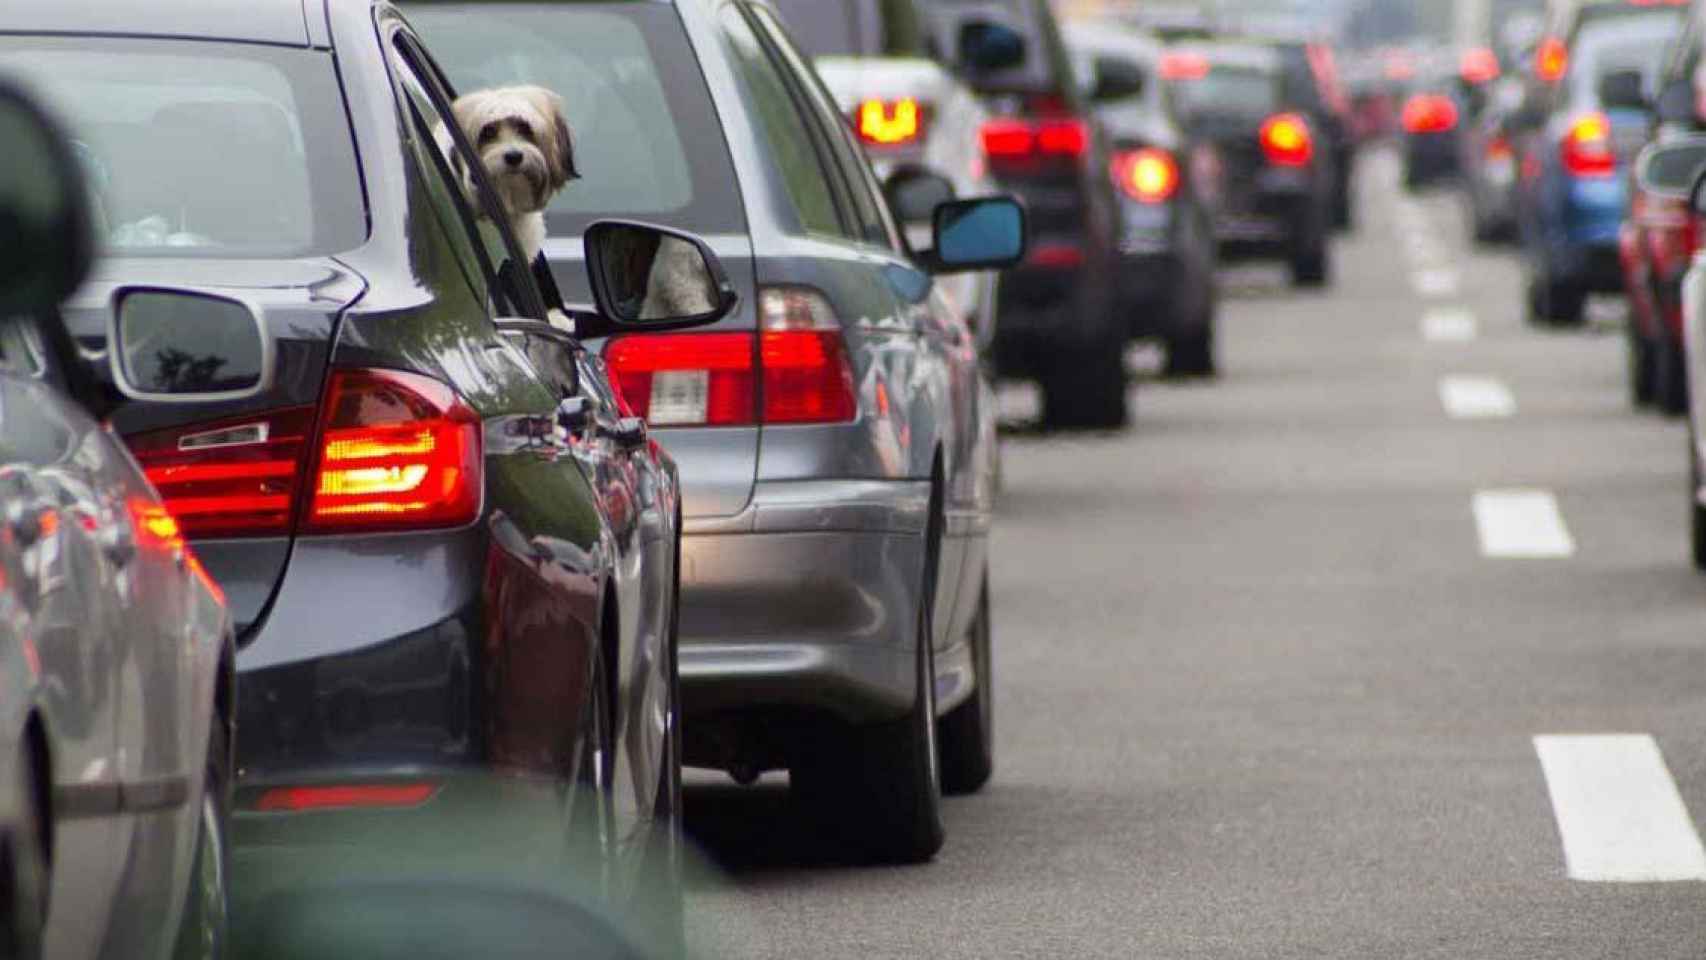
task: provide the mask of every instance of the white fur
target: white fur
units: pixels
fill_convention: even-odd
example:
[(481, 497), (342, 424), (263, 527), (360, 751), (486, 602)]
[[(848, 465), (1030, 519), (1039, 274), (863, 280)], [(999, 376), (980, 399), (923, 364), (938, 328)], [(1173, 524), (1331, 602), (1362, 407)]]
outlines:
[(563, 112), (563, 100), (553, 92), (538, 86), (516, 86), (471, 92), (459, 98), (452, 107), (459, 126), (475, 150), (488, 179), (503, 202), (513, 230), (529, 263), (541, 252), (546, 234), (544, 211), (552, 198), (578, 175), (574, 163), (572, 137)]

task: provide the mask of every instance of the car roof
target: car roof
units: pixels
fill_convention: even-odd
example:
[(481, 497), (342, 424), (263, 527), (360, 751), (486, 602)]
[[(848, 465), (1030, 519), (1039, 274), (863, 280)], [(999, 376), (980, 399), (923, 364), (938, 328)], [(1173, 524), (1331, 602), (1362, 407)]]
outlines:
[(309, 47), (312, 43), (308, 25), (311, 14), (323, 26), (326, 16), (319, 0), (150, 0), (142, 4), (132, 0), (5, 0), (0, 5), (0, 33), (114, 35), (225, 40)]

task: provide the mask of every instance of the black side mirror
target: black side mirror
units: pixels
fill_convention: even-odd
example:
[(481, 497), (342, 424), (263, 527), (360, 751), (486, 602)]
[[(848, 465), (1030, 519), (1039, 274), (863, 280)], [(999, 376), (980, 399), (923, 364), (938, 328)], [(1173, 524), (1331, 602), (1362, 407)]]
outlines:
[(1649, 105), (1645, 94), (1642, 74), (1638, 71), (1626, 70), (1608, 73), (1601, 78), (1598, 87), (1598, 95), (1602, 106), (1607, 109), (1646, 110)]
[(1094, 78), (1091, 94), (1092, 99), (1098, 102), (1116, 101), (1138, 96), (1143, 92), (1147, 76), (1140, 65), (1121, 58), (1097, 56), (1093, 64)]
[(735, 307), (739, 298), (720, 262), (705, 242), (694, 235), (642, 223), (604, 219), (588, 226), (584, 236), (586, 263), (599, 313), (618, 327), (659, 331), (704, 325), (719, 321)]
[(129, 287), (116, 291), (109, 314), (108, 355), (115, 384), (124, 395), (138, 401), (210, 403), (247, 399), (265, 392), (272, 385), (274, 343), (258, 310), (236, 299), (197, 292), (163, 288)]
[(1695, 182), (1706, 169), (1706, 137), (1695, 136), (1667, 142), (1650, 144), (1642, 150), (1636, 161), (1635, 170), (1636, 181), (1642, 191), (1657, 196), (1681, 199), (1688, 196)]
[(989, 73), (1022, 66), (1026, 58), (1026, 42), (1024, 36), (1012, 26), (989, 19), (977, 18), (963, 21), (958, 29), (957, 58), (960, 64), (975, 71)]
[(956, 190), (952, 182), (945, 177), (929, 169), (912, 165), (903, 165), (895, 170), (883, 184), (884, 194), (896, 219), (903, 224), (931, 222), (937, 207), (956, 198)]
[(0, 144), (4, 144), (4, 161), (0, 163), (0, 316), (39, 311), (59, 304), (82, 283), (91, 265), (94, 250), (93, 229), (81, 164), (58, 126), (21, 87), (0, 80)]
[(927, 260), (931, 273), (943, 274), (1002, 269), (1017, 265), (1023, 258), (1027, 244), (1026, 216), (1023, 207), (1011, 197), (999, 196), (944, 203), (935, 209), (933, 219), (934, 248)]
[(1696, 120), (1695, 94), (1691, 80), (1683, 79), (1670, 83), (1660, 92), (1654, 105), (1654, 111), (1660, 123), (1692, 125)]

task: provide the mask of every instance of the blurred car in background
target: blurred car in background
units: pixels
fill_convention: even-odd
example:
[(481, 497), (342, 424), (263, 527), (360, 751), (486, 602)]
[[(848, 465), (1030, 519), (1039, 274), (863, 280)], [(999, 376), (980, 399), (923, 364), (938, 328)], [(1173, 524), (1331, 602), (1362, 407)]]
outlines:
[(706, 332), (620, 335), (600, 344), (604, 364), (630, 406), (680, 462), (685, 494), (680, 647), (686, 761), (750, 782), (766, 770), (787, 769), (795, 801), (855, 858), (911, 862), (930, 860), (943, 841), (940, 794), (978, 790), (993, 771), (992, 669), (986, 579), (994, 494), (995, 419), (967, 319), (940, 296), (934, 276), (1005, 268), (1024, 255), (1024, 211), (1008, 197), (947, 201), (941, 176), (903, 168), (891, 175), (886, 191), (902, 208), (930, 201), (934, 236), (929, 249), (909, 249), (851, 126), (771, 7), (763, 3), (512, 2), (501, 5), (448, 1), (411, 3), (410, 13), (463, 87), (536, 82), (564, 92), (569, 116), (577, 117), (576, 163), (589, 189), (569, 189), (548, 212), (550, 264), (572, 299), (587, 290), (578, 236), (596, 217), (624, 209), (714, 236), (741, 306)]
[[(1696, 570), (1706, 572), (1706, 433), (1701, 432), (1706, 428), (1706, 258), (1696, 252), (1684, 275), (1679, 292), (1682, 316), (1687, 405), (1689, 486), (1687, 492), (1690, 527), (1691, 560)], [(1706, 148), (1706, 136), (1691, 133), (1654, 146), (1642, 160), (1650, 189), (1667, 192), (1686, 180), (1688, 186), (1677, 192), (1685, 194), (1685, 215), (1697, 234), (1706, 224), (1706, 171), (1698, 163)]]
[(1107, 136), (1083, 92), (1084, 85), (1065, 48), (1056, 18), (1047, 0), (926, 0), (954, 68), (981, 97), (994, 115), (980, 132), (988, 170), (1001, 187), (1025, 203), (1032, 237), (1026, 261), (1003, 277), (995, 347), (996, 368), (1001, 377), (1034, 380), (1041, 386), (1044, 426), (1055, 428), (1114, 428), (1126, 424), (1129, 412), (1124, 350), (1130, 338), (1129, 320), (1118, 308), (1120, 201), (1109, 171), (1112, 160)]
[(1089, 79), (1088, 96), (1111, 141), (1110, 173), (1121, 195), (1119, 302), (1134, 337), (1159, 339), (1166, 351), (1165, 374), (1173, 376), (1203, 376), (1215, 373), (1216, 245), (1210, 201), (1220, 186), (1198, 182), (1214, 174), (1216, 160), (1211, 149), (1198, 143), (1177, 114), (1160, 69), (1167, 51), (1156, 39), (1116, 22), (1093, 21), (1069, 24), (1064, 33), (1073, 55), (1083, 61), (1081, 73)]
[[(955, 197), (987, 196), (998, 191), (982, 152), (980, 133), (991, 116), (979, 98), (940, 62), (934, 24), (913, 0), (773, 0), (786, 25), (853, 126), (879, 179), (886, 181), (902, 168), (929, 171), (948, 179)], [(939, 279), (939, 287), (952, 306), (964, 316), (984, 349), (993, 343), (998, 306), (999, 276), (994, 273), (968, 273)], [(919, 249), (929, 248), (932, 225), (927, 219), (911, 219), (902, 224), (910, 242)], [(929, 206), (913, 212), (928, 217)]]
[(1403, 167), (1403, 183), (1407, 189), (1415, 190), (1436, 182), (1455, 180), (1458, 175), (1461, 133), (1465, 104), (1460, 92), (1460, 80), (1456, 70), (1431, 69), (1421, 72), (1413, 82), (1400, 110), (1401, 152)]
[[(179, 528), (117, 437), (99, 424), (111, 401), (81, 355), (57, 308), (84, 280), (99, 238), (75, 145), (21, 87), (0, 79), (0, 125), (7, 143), (0, 160), (0, 358), (0, 955), (30, 960), (124, 955), (218, 957), (227, 951), (234, 631), (222, 596), (182, 537)], [(197, 295), (157, 288), (119, 293), (114, 329), (122, 346), (167, 342), (178, 320), (158, 307), (201, 303)], [(204, 343), (259, 341), (254, 321), (239, 315), (235, 329), (203, 328)], [(261, 388), (259, 372), (230, 370), (218, 387), (237, 394)], [(209, 399), (195, 384), (144, 382), (142, 389), (170, 390), (190, 402)], [(0, 71), (10, 66), (28, 41), (0, 41)]]
[(1623, 292), (1624, 282), (1619, 250), (1619, 235), (1627, 201), (1628, 171), (1647, 136), (1649, 119), (1643, 90), (1658, 71), (1663, 53), (1682, 25), (1680, 10), (1661, 6), (1643, 8), (1639, 14), (1597, 18), (1580, 27), (1565, 54), (1565, 70), (1545, 94), (1544, 115), (1533, 119), (1533, 131), (1522, 148), (1518, 211), (1524, 250), (1528, 313), (1536, 323), (1580, 324), (1589, 294)]
[(1516, 207), (1518, 181), (1517, 136), (1516, 121), (1526, 102), (1521, 78), (1506, 76), (1489, 85), (1480, 97), (1480, 108), (1463, 121), (1458, 147), (1457, 169), (1472, 239), (1480, 244), (1514, 240), (1517, 228)]
[(1319, 149), (1326, 155), (1331, 203), (1331, 221), (1334, 229), (1348, 229), (1353, 225), (1354, 207), (1352, 192), (1357, 145), (1352, 107), (1331, 45), (1301, 33), (1274, 36), (1265, 42), (1277, 52), (1283, 76), (1281, 97), (1286, 108), (1299, 112), (1309, 121)]
[(1184, 43), (1171, 48), (1163, 68), (1193, 135), (1214, 146), (1221, 171), (1215, 226), (1221, 260), (1266, 259), (1286, 263), (1295, 286), (1318, 287), (1329, 283), (1331, 228), (1336, 185), (1332, 154), (1307, 116), (1288, 107), (1284, 95), (1285, 75), (1279, 53), (1265, 45), (1238, 42)]

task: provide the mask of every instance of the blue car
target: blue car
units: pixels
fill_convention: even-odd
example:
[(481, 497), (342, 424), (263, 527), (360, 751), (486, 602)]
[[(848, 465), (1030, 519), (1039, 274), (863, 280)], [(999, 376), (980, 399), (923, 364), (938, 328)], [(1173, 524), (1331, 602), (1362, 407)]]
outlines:
[(1623, 290), (1618, 245), (1619, 231), (1626, 207), (1627, 171), (1645, 140), (1650, 120), (1643, 96), (1659, 66), (1663, 52), (1680, 27), (1680, 13), (1674, 8), (1652, 8), (1620, 17), (1589, 22), (1576, 35), (1557, 85), (1543, 95), (1547, 114), (1529, 140), (1520, 172), (1520, 215), (1527, 276), (1527, 299), (1530, 318), (1537, 323), (1572, 325), (1583, 321), (1587, 296), (1597, 293), (1619, 293)]

